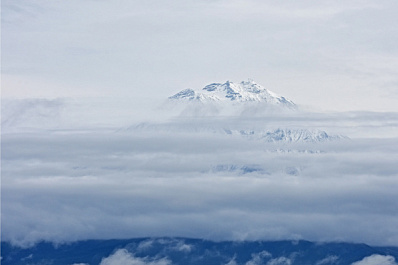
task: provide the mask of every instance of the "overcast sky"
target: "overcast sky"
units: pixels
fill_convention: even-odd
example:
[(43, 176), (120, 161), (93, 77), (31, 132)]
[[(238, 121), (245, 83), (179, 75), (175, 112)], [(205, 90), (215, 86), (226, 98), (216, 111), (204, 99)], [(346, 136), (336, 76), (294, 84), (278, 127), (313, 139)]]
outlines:
[(84, 0), (54, 1), (34, 0), (2, 0), (2, 97), (37, 97), (52, 98), (63, 97), (100, 96), (130, 97), (133, 104), (139, 104), (145, 98), (152, 97), (159, 101), (185, 88), (200, 88), (211, 82), (239, 81), (251, 78), (271, 90), (300, 104), (327, 110), (353, 110), (398, 111), (398, 2), (394, 0), (319, 1), (209, 0), (198, 1), (188, 0), (104, 1)]

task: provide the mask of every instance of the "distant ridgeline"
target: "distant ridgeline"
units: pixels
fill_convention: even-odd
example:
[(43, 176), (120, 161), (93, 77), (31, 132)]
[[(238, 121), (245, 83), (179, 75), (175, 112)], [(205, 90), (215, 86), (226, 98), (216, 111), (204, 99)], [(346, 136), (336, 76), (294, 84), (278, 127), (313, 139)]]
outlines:
[(198, 239), (176, 238), (142, 238), (138, 239), (118, 240), (93, 240), (76, 242), (54, 246), (50, 243), (40, 243), (33, 247), (27, 248), (13, 247), (9, 243), (1, 242), (1, 253), (2, 257), (1, 264), (5, 265), (34, 264), (77, 265), (98, 265), (141, 264), (161, 265), (176, 264), (180, 265), (195, 264), (199, 265), (224, 264), (239, 264), (300, 265), (325, 265), (329, 264), (350, 265), (365, 265), (374, 264), (393, 265), (398, 258), (398, 247), (373, 247), (363, 244), (337, 243), (315, 243), (307, 241), (232, 241), (216, 242)]

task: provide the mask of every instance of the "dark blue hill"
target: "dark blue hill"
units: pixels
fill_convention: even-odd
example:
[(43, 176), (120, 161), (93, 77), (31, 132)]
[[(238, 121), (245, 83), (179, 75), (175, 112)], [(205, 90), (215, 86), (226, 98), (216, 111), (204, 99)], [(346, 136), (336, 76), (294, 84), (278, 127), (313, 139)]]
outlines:
[(112, 264), (112, 258), (116, 258), (115, 252), (124, 250), (118, 254), (131, 259), (136, 259), (142, 262), (136, 264), (144, 264), (152, 262), (156, 264), (161, 261), (171, 264), (205, 264), (209, 265), (216, 264), (244, 264), (251, 260), (255, 264), (274, 264), (325, 265), (330, 264), (347, 265), (373, 255), (391, 256), (398, 260), (398, 247), (373, 247), (363, 244), (339, 243), (315, 243), (307, 241), (245, 241), (241, 242), (231, 241), (217, 242), (199, 239), (177, 238), (138, 238), (140, 239), (117, 240), (95, 240), (81, 241), (58, 245), (46, 242), (41, 242), (30, 248), (22, 248), (13, 246), (3, 241), (1, 245), (2, 265), (11, 264), (15, 265), (24, 264), (48, 264), (61, 265), (82, 264), (99, 265), (104, 258), (108, 258), (108, 264)]

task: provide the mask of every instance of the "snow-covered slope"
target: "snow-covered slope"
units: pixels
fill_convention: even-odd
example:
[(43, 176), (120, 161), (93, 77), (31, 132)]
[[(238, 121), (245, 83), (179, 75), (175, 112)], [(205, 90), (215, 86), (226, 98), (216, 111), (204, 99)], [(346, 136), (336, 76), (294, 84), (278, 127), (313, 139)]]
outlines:
[(253, 130), (234, 130), (224, 129), (224, 133), (234, 135), (239, 135), (253, 139), (271, 143), (315, 143), (332, 141), (337, 140), (341, 140), (348, 139), (348, 137), (341, 135), (335, 135), (329, 134), (322, 130), (311, 130), (303, 128), (276, 128), (278, 129), (260, 130), (259, 131)]
[(200, 90), (186, 89), (168, 98), (173, 101), (192, 101), (205, 103), (208, 102), (249, 102), (266, 103), (271, 105), (284, 107), (294, 109), (296, 108), (296, 104), (289, 100), (272, 92), (251, 80), (247, 81), (243, 81), (237, 84), (229, 81), (223, 83), (213, 83), (206, 86)]
[(258, 138), (267, 142), (309, 142), (313, 143), (330, 141), (337, 140), (348, 139), (347, 137), (339, 135), (331, 135), (324, 131), (320, 130), (296, 129), (286, 129), (278, 128), (278, 129), (267, 131), (260, 132), (248, 131), (250, 132), (244, 131), (240, 131), (240, 134), (249, 136), (251, 135), (255, 136), (256, 134)]

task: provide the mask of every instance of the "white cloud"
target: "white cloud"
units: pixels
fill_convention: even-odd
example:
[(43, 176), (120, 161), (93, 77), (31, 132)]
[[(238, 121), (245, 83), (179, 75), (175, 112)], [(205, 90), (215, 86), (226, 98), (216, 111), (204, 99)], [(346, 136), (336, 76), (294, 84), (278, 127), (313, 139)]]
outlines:
[(176, 245), (175, 247), (174, 245), (174, 249), (181, 252), (191, 252), (193, 247), (193, 246), (189, 244), (185, 244), (183, 241), (179, 241)]
[(151, 239), (147, 240), (146, 240), (142, 242), (141, 241), (137, 248), (137, 251), (144, 251), (151, 248), (153, 246), (154, 240)]
[(150, 260), (147, 258), (141, 258), (135, 257), (125, 249), (119, 249), (113, 254), (108, 257), (102, 259), (100, 265), (170, 265), (171, 263), (168, 259), (164, 258), (156, 260)]
[(259, 253), (256, 253), (252, 254), (252, 259), (247, 262), (246, 261), (246, 265), (258, 265), (263, 264), (264, 260), (266, 259), (270, 259), (272, 256), (272, 254), (267, 251), (263, 251)]
[(237, 257), (232, 258), (228, 263), (224, 264), (226, 265), (238, 265), (235, 259)]
[(278, 257), (280, 258), (271, 259), (271, 260), (267, 262), (267, 265), (291, 265), (292, 263), (291, 259), (284, 257)]
[(335, 255), (330, 255), (332, 256), (328, 256), (321, 260), (317, 261), (316, 265), (324, 265), (333, 264), (337, 264), (339, 257)]
[(395, 258), (391, 256), (387, 256), (375, 254), (364, 258), (360, 261), (358, 261), (351, 264), (353, 265), (396, 265)]

